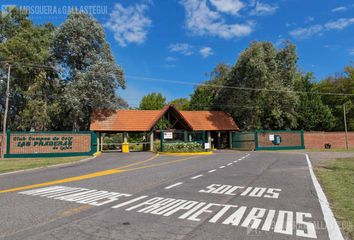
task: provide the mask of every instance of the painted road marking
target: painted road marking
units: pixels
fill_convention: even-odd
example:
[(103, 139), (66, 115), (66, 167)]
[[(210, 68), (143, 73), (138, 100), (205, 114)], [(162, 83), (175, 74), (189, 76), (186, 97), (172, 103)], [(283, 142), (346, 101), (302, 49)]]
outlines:
[(312, 181), (318, 197), (321, 208), (327, 228), (328, 233), (329, 237), (330, 240), (344, 240), (344, 239), (337, 222), (332, 211), (330, 207), (329, 208), (330, 205), (320, 185), (313, 171), (313, 168), (310, 160), (308, 154), (305, 154), (309, 169)]
[[(133, 171), (141, 169), (149, 168), (170, 164), (185, 161), (195, 158), (199, 157), (197, 156), (191, 156), (193, 157), (184, 158), (167, 162), (139, 167), (128, 169), (124, 169), (124, 168), (133, 166), (133, 164), (130, 164), (122, 167), (118, 169), (112, 169), (83, 175), (57, 180), (42, 183), (24, 186), (15, 188), (0, 190), (0, 194), (2, 193), (6, 193), (26, 190), (36, 188), (50, 186), (65, 183), (84, 180), (98, 177), (103, 176), (129, 171)], [(134, 165), (144, 163), (152, 160), (154, 159), (158, 156), (156, 155), (146, 160), (138, 162), (139, 163), (134, 163)]]
[(31, 185), (20, 187), (9, 189), (4, 190), (0, 190), (0, 193), (5, 193), (19, 191), (36, 188), (54, 185), (65, 183), (87, 179), (103, 176), (119, 173), (124, 172), (124, 170), (112, 169), (110, 170), (102, 171), (84, 175), (68, 178), (42, 183)]
[(179, 185), (183, 184), (183, 182), (179, 182), (177, 183), (176, 183), (167, 187), (164, 188), (166, 189), (170, 189)]
[(219, 167), (220, 169), (225, 168), (225, 166), (221, 166)]
[(279, 194), (283, 190), (275, 188), (254, 187), (236, 186), (228, 185), (216, 184), (212, 184), (203, 189), (199, 190), (199, 192), (204, 193), (222, 194), (227, 195), (236, 196), (239, 192), (241, 196), (257, 197), (260, 198), (260, 197), (276, 199), (279, 198)]
[(208, 171), (210, 173), (215, 172), (217, 170), (215, 169)]
[(233, 164), (234, 163), (228, 163), (227, 166), (229, 166)]
[(177, 218), (197, 222), (206, 220), (212, 223), (222, 224), (230, 226), (238, 226), (257, 230), (270, 231), (281, 234), (298, 236), (310, 238), (317, 238), (316, 232), (311, 213), (307, 213), (279, 210), (233, 205), (191, 201), (180, 199), (158, 197), (154, 197), (125, 209), (125, 211), (131, 211), (133, 210), (138, 213), (150, 214), (164, 216), (169, 216), (176, 215)]
[(198, 175), (190, 178), (192, 179), (196, 179), (203, 176), (201, 173), (200, 175)]
[[(85, 188), (76, 188), (61, 186), (51, 186), (51, 187), (36, 189), (27, 191), (19, 192), (19, 194), (27, 195), (31, 195), (49, 198), (65, 201), (91, 205), (94, 206), (101, 206), (113, 202), (120, 200), (123, 197), (131, 197), (132, 195), (130, 194), (114, 192), (103, 191), (95, 190), (89, 190)], [(54, 193), (55, 197), (53, 198), (53, 195), (50, 193)], [(75, 190), (75, 194), (74, 192), (68, 190)]]
[[(292, 211), (268, 209), (262, 208), (233, 205), (202, 202), (179, 199), (160, 197), (139, 196), (129, 200), (123, 200), (132, 196), (131, 194), (92, 190), (82, 188), (82, 192), (72, 194), (69, 190), (75, 191), (79, 188), (74, 188), (62, 186), (52, 186), (50, 187), (42, 188), (21, 192), (18, 194), (33, 195), (44, 197), (48, 197), (50, 192), (56, 195), (61, 191), (63, 196), (53, 198), (57, 200), (68, 201), (84, 204), (89, 204), (95, 206), (99, 206), (117, 201), (119, 203), (110, 207), (114, 209), (125, 207), (125, 211), (130, 211), (134, 210), (138, 213), (150, 214), (164, 216), (173, 216), (190, 221), (208, 221), (211, 223), (221, 224), (231, 226), (237, 226), (252, 229), (266, 231), (271, 231), (278, 234), (290, 235), (311, 238), (317, 238), (314, 222), (311, 213), (297, 212)], [(105, 193), (115, 197), (109, 197), (100, 199), (92, 198), (92, 192)], [(81, 208), (71, 210), (68, 214), (81, 210)], [(81, 200), (91, 199), (89, 203)], [(175, 186), (183, 183), (178, 183), (170, 186)]]

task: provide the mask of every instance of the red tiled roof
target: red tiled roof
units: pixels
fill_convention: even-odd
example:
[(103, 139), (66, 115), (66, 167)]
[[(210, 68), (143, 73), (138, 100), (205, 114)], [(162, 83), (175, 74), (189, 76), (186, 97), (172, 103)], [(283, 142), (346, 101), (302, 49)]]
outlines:
[(108, 117), (100, 117), (102, 111), (98, 111), (94, 113), (90, 126), (90, 130), (95, 131), (150, 131), (152, 123), (157, 119), (161, 112), (161, 110), (117, 110), (105, 115)]
[(168, 109), (173, 108), (188, 125), (193, 130), (220, 130), (218, 131), (227, 130), (239, 130), (239, 129), (231, 116), (225, 112), (217, 111), (179, 111), (171, 105), (167, 105), (161, 110), (118, 110), (110, 112), (106, 111), (95, 111), (91, 121), (90, 130), (95, 131), (116, 131), (120, 132), (127, 131), (150, 131), (166, 112)]
[(224, 112), (220, 111), (180, 111), (180, 112), (186, 121), (191, 125), (193, 130), (197, 131), (200, 130), (218, 131), (229, 130), (239, 130), (239, 129), (232, 117), (228, 114)]

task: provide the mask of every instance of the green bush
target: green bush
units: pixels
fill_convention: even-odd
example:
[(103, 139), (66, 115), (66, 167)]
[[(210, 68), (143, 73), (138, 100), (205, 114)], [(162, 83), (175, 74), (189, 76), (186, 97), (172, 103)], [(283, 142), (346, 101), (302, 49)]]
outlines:
[[(204, 151), (202, 144), (197, 142), (175, 142), (173, 143), (164, 143), (164, 152), (197, 152)], [(160, 151), (161, 151), (160, 146), (160, 142), (155, 142), (154, 144), (155, 150)]]

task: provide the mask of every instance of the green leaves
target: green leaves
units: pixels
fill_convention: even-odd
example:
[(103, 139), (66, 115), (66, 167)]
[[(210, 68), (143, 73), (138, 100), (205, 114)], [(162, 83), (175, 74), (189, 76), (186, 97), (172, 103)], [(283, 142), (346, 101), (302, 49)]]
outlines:
[(139, 109), (144, 110), (159, 110), (163, 108), (166, 104), (166, 98), (160, 93), (151, 93), (142, 97), (142, 98), (139, 105)]

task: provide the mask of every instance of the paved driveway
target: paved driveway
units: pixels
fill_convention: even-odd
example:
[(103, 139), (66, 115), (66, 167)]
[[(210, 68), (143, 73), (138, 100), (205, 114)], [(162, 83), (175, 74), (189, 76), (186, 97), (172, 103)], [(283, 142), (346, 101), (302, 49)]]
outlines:
[(311, 178), (306, 158), (303, 154), (222, 151), (212, 155), (198, 156), (156, 156), (150, 153), (106, 154), (93, 160), (68, 166), (37, 170), (0, 176), (0, 238), (5, 239), (134, 239), (292, 239), (329, 239), (324, 217)]

